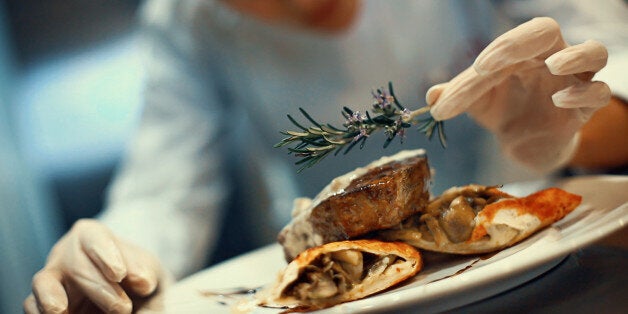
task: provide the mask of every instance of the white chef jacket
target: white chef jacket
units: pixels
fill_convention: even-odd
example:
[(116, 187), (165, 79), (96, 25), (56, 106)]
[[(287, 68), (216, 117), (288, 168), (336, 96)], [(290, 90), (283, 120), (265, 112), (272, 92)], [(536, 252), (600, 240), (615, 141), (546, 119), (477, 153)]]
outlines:
[[(373, 101), (371, 91), (393, 82), (398, 99), (411, 110), (423, 106), (425, 90), (434, 84), (446, 81), (470, 65), (477, 53), (497, 35), (537, 14), (527, 6), (520, 2), (514, 10), (528, 16), (525, 20), (506, 14), (514, 8), (507, 2), (465, 1), (366, 1), (357, 21), (346, 33), (330, 35), (266, 24), (240, 15), (217, 1), (204, 0), (152, 0), (143, 9), (144, 30), (146, 34), (146, 83), (142, 118), (117, 177), (110, 189), (109, 200), (101, 219), (119, 235), (155, 253), (176, 276), (180, 277), (205, 266), (215, 247), (248, 249), (274, 241), (276, 233), (289, 219), (293, 199), (297, 196), (312, 197), (334, 177), (386, 154), (392, 154), (401, 149), (427, 148), (430, 165), (435, 169), (432, 191), (439, 194), (446, 187), (471, 183), (498, 184), (510, 180), (494, 160), (498, 152), (489, 134), (464, 116), (445, 122), (449, 148), (443, 150), (437, 141), (429, 142), (417, 131), (409, 130), (403, 144), (397, 142), (383, 150), (384, 134), (372, 135), (363, 150), (355, 149), (345, 156), (329, 157), (313, 168), (297, 175), (296, 158), (272, 146), (282, 139), (281, 130), (295, 130), (286, 113), (307, 124), (297, 109), (302, 106), (318, 121), (342, 125), (340, 109), (345, 106), (362, 111), (369, 109)], [(558, 13), (586, 2), (590, 6), (603, 6), (594, 1), (555, 1)], [(576, 24), (568, 14), (564, 26), (598, 24), (599, 16), (583, 11), (585, 24)], [(605, 5), (616, 6), (600, 13), (606, 18), (617, 17), (621, 1), (606, 1)], [(596, 33), (588, 31), (586, 38), (596, 38)]]

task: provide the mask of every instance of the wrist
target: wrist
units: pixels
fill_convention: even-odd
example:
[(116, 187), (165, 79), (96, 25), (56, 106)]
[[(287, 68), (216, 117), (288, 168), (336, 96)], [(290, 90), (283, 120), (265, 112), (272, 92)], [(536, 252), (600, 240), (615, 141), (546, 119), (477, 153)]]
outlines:
[(573, 157), (569, 163), (569, 167), (597, 171), (601, 169), (614, 169), (628, 166), (628, 135), (628, 104), (619, 98), (613, 97), (608, 105), (598, 110), (584, 126), (581, 131), (581, 140)]

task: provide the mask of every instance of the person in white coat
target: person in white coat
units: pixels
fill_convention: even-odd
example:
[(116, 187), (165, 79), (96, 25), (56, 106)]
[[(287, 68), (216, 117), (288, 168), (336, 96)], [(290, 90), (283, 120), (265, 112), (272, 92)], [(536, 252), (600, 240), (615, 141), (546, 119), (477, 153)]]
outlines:
[[(25, 312), (102, 309), (108, 312), (131, 312), (135, 298), (149, 296), (170, 274), (179, 279), (218, 259), (222, 247), (248, 249), (272, 242), (278, 230), (288, 221), (293, 199), (297, 196), (312, 196), (334, 177), (397, 149), (426, 147), (431, 166), (435, 169), (433, 194), (451, 186), (475, 182), (492, 184), (553, 173), (568, 166), (606, 169), (626, 165), (626, 149), (609, 153), (604, 147), (594, 150), (601, 156), (582, 156), (582, 152), (592, 152), (587, 145), (609, 143), (591, 140), (587, 122), (605, 118), (606, 111), (625, 112), (627, 108), (621, 99), (621, 79), (600, 71), (603, 67), (622, 68), (612, 56), (626, 53), (625, 27), (626, 7), (622, 1), (556, 1), (550, 8), (538, 1), (525, 3), (470, 1), (335, 1), (154, 0), (146, 3), (143, 16), (146, 41), (147, 76), (142, 119), (124, 162), (110, 190), (108, 204), (98, 220), (80, 220), (54, 247), (44, 268), (33, 277), (33, 294), (24, 301)], [(392, 81), (399, 101), (414, 110), (428, 103), (433, 117), (446, 121), (447, 150), (408, 129), (404, 144), (396, 143), (382, 151), (384, 134), (370, 136), (364, 149), (355, 149), (345, 156), (331, 157), (297, 175), (294, 156), (272, 146), (283, 138), (279, 131), (295, 128), (284, 115), (289, 114), (307, 123), (297, 109), (303, 106), (317, 121), (341, 125), (341, 106), (363, 111), (372, 107), (371, 91)], [(526, 167), (526, 176), (506, 177), (499, 165), (497, 144), (508, 157)], [(624, 122), (605, 122), (605, 126), (621, 132)]]

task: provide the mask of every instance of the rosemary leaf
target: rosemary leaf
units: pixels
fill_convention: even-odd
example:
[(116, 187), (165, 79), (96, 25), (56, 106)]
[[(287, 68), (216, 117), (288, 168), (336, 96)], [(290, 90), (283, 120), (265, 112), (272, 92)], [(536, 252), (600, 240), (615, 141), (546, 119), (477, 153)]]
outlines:
[(392, 141), (393, 139), (392, 137), (388, 137), (385, 141), (383, 145), (383, 148), (387, 148)]
[(393, 101), (396, 106), (400, 109), (399, 110), (403, 111), (405, 108), (399, 102), (397, 98), (394, 93), (392, 82), (389, 82), (388, 85), (390, 95), (393, 97)]
[(308, 131), (310, 134), (319, 135), (323, 135), (325, 132), (319, 127), (312, 127), (308, 129)]
[(305, 131), (306, 130), (308, 129), (306, 128), (301, 125), (289, 114), (287, 116), (290, 121), (296, 126), (301, 129)]
[(331, 137), (327, 136), (324, 135), (323, 137), (326, 142), (336, 145), (343, 145), (347, 143), (346, 140), (338, 140)]
[(328, 146), (310, 147), (306, 148), (307, 151), (312, 152), (327, 151), (332, 150), (336, 147), (333, 145), (326, 145)]
[(347, 154), (358, 142), (357, 141), (353, 141), (352, 143), (351, 141), (351, 145), (350, 143), (345, 150), (343, 154)]
[(439, 136), (439, 140), (443, 148), (446, 148), (446, 137), (445, 132), (444, 125), (443, 121), (438, 121), (437, 124), (438, 132)]
[(342, 135), (344, 132), (341, 130), (336, 128), (329, 124), (325, 125), (322, 125), (321, 128), (324, 131), (331, 134), (338, 135)]
[(359, 149), (360, 148), (361, 150), (364, 146), (366, 142), (367, 137), (365, 136), (359, 139), (360, 143)]
[(283, 134), (298, 137), (304, 137), (308, 135), (308, 133), (306, 132), (288, 131), (284, 131), (286, 132)]
[(315, 121), (303, 108), (299, 108), (299, 109), (301, 112), (311, 123), (320, 128), (320, 124)]
[(324, 141), (319, 141), (305, 138), (303, 139), (302, 140), (302, 144), (316, 146), (320, 147), (324, 146), (328, 146), (328, 142)]

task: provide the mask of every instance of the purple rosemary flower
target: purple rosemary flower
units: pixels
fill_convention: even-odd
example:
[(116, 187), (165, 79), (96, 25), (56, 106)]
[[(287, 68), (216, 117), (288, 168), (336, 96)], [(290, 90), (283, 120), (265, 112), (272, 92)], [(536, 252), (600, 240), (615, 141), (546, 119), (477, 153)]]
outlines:
[(344, 125), (348, 127), (351, 126), (359, 126), (365, 119), (366, 118), (362, 116), (359, 111), (355, 111), (355, 112), (347, 117), (346, 121)]
[(387, 112), (392, 109), (392, 105), (394, 101), (394, 97), (389, 94), (384, 88), (381, 88), (376, 91), (371, 91), (372, 95), (375, 100), (373, 107), (376, 112)]
[(369, 130), (365, 127), (363, 126), (359, 128), (359, 133), (354, 137), (352, 141), (355, 142), (363, 138), (365, 138), (369, 136), (368, 131)]

